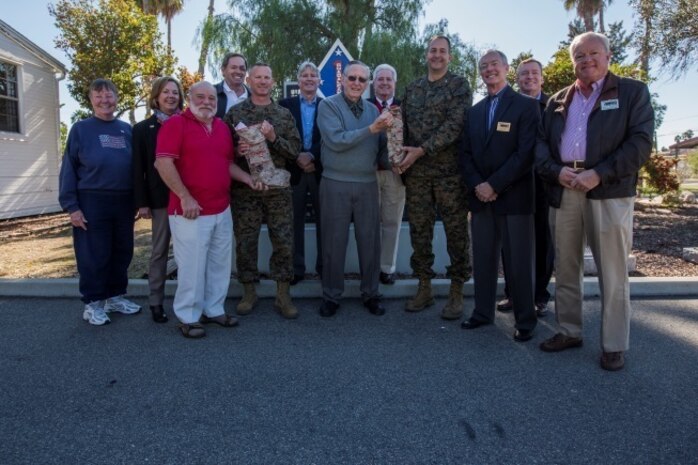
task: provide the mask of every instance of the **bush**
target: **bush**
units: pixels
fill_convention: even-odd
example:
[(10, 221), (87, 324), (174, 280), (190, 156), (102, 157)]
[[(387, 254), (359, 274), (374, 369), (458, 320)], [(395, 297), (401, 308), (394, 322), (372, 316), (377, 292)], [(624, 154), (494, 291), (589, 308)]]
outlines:
[(678, 192), (680, 185), (678, 177), (675, 169), (677, 160), (673, 158), (668, 158), (654, 152), (642, 169), (650, 189), (645, 188), (641, 191), (651, 194), (658, 194), (667, 198), (678, 197)]
[(698, 150), (691, 152), (686, 155), (686, 162), (687, 164), (690, 168), (693, 176), (698, 176)]

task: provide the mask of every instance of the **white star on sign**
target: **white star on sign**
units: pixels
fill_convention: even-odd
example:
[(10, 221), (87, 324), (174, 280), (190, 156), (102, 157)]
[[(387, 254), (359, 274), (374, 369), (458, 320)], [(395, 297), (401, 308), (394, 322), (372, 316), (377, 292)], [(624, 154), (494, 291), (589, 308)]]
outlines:
[(335, 55), (340, 56), (342, 55), (342, 52), (340, 48), (338, 47), (335, 52)]

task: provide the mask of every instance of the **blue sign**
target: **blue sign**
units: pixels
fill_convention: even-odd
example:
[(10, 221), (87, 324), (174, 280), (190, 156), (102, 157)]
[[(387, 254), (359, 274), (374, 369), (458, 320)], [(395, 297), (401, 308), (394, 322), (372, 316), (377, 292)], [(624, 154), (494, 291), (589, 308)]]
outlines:
[(328, 97), (342, 92), (342, 72), (347, 63), (354, 60), (338, 38), (328, 52), (319, 66), (320, 76), (320, 84), (318, 92), (322, 97)]

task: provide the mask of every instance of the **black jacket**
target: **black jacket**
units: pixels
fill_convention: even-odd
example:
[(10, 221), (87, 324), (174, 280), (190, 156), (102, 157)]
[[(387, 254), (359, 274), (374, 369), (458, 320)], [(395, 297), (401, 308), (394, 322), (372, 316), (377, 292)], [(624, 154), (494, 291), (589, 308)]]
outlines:
[(132, 132), (133, 165), (134, 181), (134, 195), (136, 208), (147, 207), (154, 209), (167, 207), (169, 200), (169, 189), (160, 177), (154, 166), (156, 152), (157, 134), (161, 126), (155, 115), (154, 115), (134, 125)]
[[(637, 173), (650, 156), (654, 129), (654, 115), (648, 88), (644, 83), (633, 79), (620, 77), (608, 72), (601, 93), (589, 117), (587, 128), (587, 149), (585, 169), (593, 168), (601, 178), (600, 184), (586, 194), (588, 199), (606, 199), (636, 196)], [(563, 188), (557, 180), (563, 166), (559, 149), (568, 110), (576, 89), (571, 85), (552, 96), (547, 105), (539, 131), (535, 153), (537, 170), (545, 182), (550, 205), (557, 209), (560, 205)], [(601, 102), (616, 101), (615, 108), (601, 110)]]
[[(322, 98), (317, 97), (315, 104), (315, 111), (312, 138), (312, 143), (310, 151), (314, 158), (315, 166), (315, 176), (319, 182), (322, 173), (321, 154), (321, 135), (317, 125), (318, 110), (318, 106)], [(295, 96), (278, 101), (279, 105), (288, 109), (291, 113), (295, 121), (301, 140), (301, 148), (303, 145), (303, 131), (302, 118), (300, 106), (300, 96)], [(302, 171), (295, 161), (288, 160), (286, 164), (286, 168), (291, 174), (290, 184), (295, 186), (300, 180)], [(303, 148), (301, 151), (305, 151)]]

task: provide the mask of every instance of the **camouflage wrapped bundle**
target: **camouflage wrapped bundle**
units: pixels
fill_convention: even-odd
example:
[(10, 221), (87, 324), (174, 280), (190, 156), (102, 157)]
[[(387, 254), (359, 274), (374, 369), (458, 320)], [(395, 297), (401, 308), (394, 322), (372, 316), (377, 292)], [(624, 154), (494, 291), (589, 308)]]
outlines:
[(283, 169), (276, 168), (273, 162), (264, 136), (260, 130), (261, 123), (247, 127), (241, 124), (235, 129), (241, 141), (248, 144), (249, 148), (245, 154), (250, 170), (250, 175), (255, 182), (261, 182), (270, 187), (288, 187), (290, 184), (290, 173)]
[(399, 106), (394, 105), (388, 110), (383, 111), (390, 111), (393, 117), (393, 121), (391, 126), (387, 132), (387, 145), (389, 160), (392, 165), (398, 165), (403, 161), (405, 154), (402, 149), (403, 147), (403, 123), (401, 110)]

